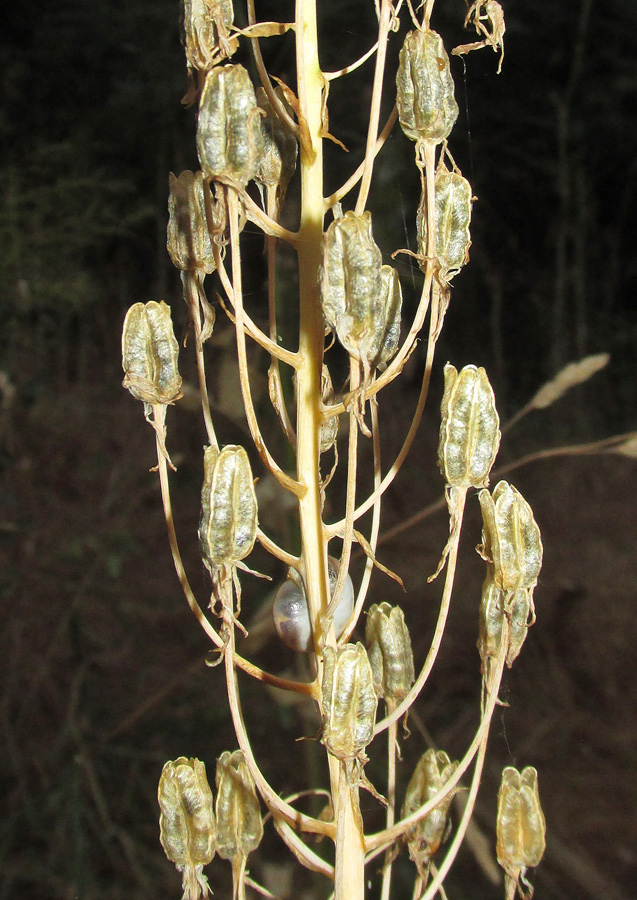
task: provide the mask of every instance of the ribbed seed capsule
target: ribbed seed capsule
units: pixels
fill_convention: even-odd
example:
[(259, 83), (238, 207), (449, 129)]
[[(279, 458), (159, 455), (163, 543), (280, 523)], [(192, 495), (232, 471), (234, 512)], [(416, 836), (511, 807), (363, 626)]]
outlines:
[(440, 35), (430, 30), (418, 30), (407, 33), (399, 58), (399, 66), (396, 79), (397, 89), (397, 106), (401, 127), (406, 136), (415, 141), (429, 140), (439, 143), (447, 138), (458, 116), (458, 107), (454, 97), (454, 86), (447, 55)]
[[(486, 674), (488, 659), (494, 659), (499, 655), (501, 644), (505, 602), (505, 592), (494, 584), (493, 575), (493, 567), (489, 565), (487, 577), (483, 585), (480, 607), (478, 647), (482, 662), (482, 673)], [(507, 602), (509, 622), (509, 635), (506, 659), (506, 664), (510, 668), (520, 652), (534, 618), (532, 598), (528, 590), (522, 589), (514, 592)]]
[(170, 308), (163, 302), (150, 301), (146, 304), (139, 302), (130, 307), (124, 322), (122, 337), (122, 363), (125, 374), (123, 385), (137, 399), (147, 404), (171, 404), (182, 396), (181, 389), (182, 380), (178, 370), (178, 344), (173, 331)]
[(167, 232), (167, 246), (172, 262), (178, 269), (185, 270), (201, 269), (208, 275), (215, 270), (215, 261), (208, 226), (206, 212), (206, 192), (209, 198), (209, 188), (205, 183), (201, 171), (194, 173), (187, 170), (176, 177), (170, 172), (169, 179), (169, 220)]
[(259, 846), (263, 833), (263, 825), (260, 807), (253, 779), (241, 750), (232, 752), (226, 751), (217, 760), (216, 777), (217, 798), (216, 803), (217, 831), (217, 853), (221, 858), (232, 859), (239, 855), (246, 857)]
[(408, 693), (415, 679), (413, 656), (410, 638), (402, 609), (384, 602), (379, 605), (375, 604), (369, 610), (366, 624), (365, 637), (369, 659), (372, 670), (375, 691), (379, 698), (384, 697), (387, 703), (400, 703)]
[(465, 367), (458, 373), (455, 367), (448, 363), (444, 369), (444, 391), (441, 406), (441, 423), (438, 456), (438, 465), (447, 485), (460, 488), (483, 487), (488, 484), (489, 474), (497, 453), (500, 441), (499, 418), (496, 410), (494, 394), (484, 369), (470, 365)]
[(252, 472), (246, 451), (241, 446), (227, 445), (220, 451), (211, 446), (204, 448), (204, 479), (202, 491), (202, 511), (199, 529), (199, 541), (204, 563), (211, 573), (234, 566), (252, 551), (256, 539), (257, 527), (257, 503)]
[(160, 840), (167, 857), (183, 875), (184, 900), (197, 900), (201, 895), (208, 896), (208, 883), (201, 870), (214, 858), (216, 831), (212, 793), (208, 784), (204, 763), (198, 760), (182, 757), (164, 764), (158, 787), (158, 798), (160, 809)]
[[(263, 151), (258, 161), (255, 179), (265, 185), (278, 187), (280, 196), (284, 196), (289, 182), (295, 171), (298, 147), (296, 138), (276, 113), (271, 105), (263, 88), (258, 88), (256, 95), (258, 106), (266, 114), (262, 120), (263, 140)], [(274, 92), (286, 109), (287, 103), (280, 85)]]
[(540, 533), (529, 504), (516, 489), (502, 480), (495, 487), (492, 495), (486, 490), (480, 491), (479, 496), (483, 520), (483, 555), (493, 566), (494, 583), (506, 593), (521, 590), (532, 592), (536, 584), (541, 566), (543, 550)]
[[(520, 891), (521, 896), (532, 897), (533, 890), (524, 877), (527, 868), (537, 866), (541, 860), (545, 849), (545, 837), (546, 827), (539, 797), (536, 768), (528, 767), (520, 772), (513, 767), (506, 767), (503, 771), (498, 797), (497, 826), (497, 857), (499, 863), (505, 871), (508, 878), (517, 886), (520, 879), (530, 892)], [(507, 896), (514, 896), (515, 888)]]
[[(288, 577), (277, 591), (273, 606), (273, 618), (276, 630), (282, 642), (295, 651), (308, 652), (313, 649), (312, 630), (306, 594), (302, 581), (298, 574), (291, 569)], [(340, 637), (349, 621), (353, 612), (355, 599), (352, 578), (347, 573), (338, 604), (334, 612), (333, 618), (336, 638)], [(337, 581), (340, 561), (328, 556), (328, 577), (331, 596)]]
[(340, 342), (349, 354), (360, 361), (366, 375), (389, 360), (396, 350), (400, 329), (400, 314), (402, 299), (398, 276), (390, 266), (382, 266), (382, 255), (373, 238), (371, 216), (369, 212), (358, 215), (349, 210), (344, 216), (332, 222), (324, 236), (321, 293), (323, 312), (327, 323), (336, 333)]
[(182, 0), (185, 53), (189, 67), (201, 71), (208, 71), (222, 58), (230, 55), (232, 51), (229, 41), (230, 31), (233, 21), (233, 0)]
[[(435, 233), (434, 252), (439, 268), (437, 276), (441, 282), (448, 283), (468, 261), (471, 241), (469, 228), (472, 208), (472, 191), (468, 180), (458, 173), (449, 171), (443, 166), (438, 168), (435, 177)], [(426, 271), (427, 245), (428, 241), (426, 204), (423, 197), (417, 216), (417, 232), (418, 250), (421, 270)]]
[(247, 71), (240, 64), (213, 68), (207, 75), (200, 102), (197, 132), (197, 146), (198, 156), (203, 173), (208, 177), (225, 179), (243, 186), (255, 176), (258, 161), (263, 149), (263, 137), (255, 93)]
[(324, 669), (322, 685), (323, 707), (323, 732), (322, 741), (331, 754), (341, 760), (352, 760), (362, 755), (365, 748), (372, 738), (377, 706), (377, 700), (373, 685), (373, 678), (370, 664), (364, 646), (360, 643), (349, 644), (337, 649), (326, 647), (324, 653)]
[[(409, 816), (436, 795), (453, 775), (457, 767), (458, 762), (451, 762), (445, 751), (429, 749), (421, 757), (411, 778), (407, 789), (402, 809), (402, 817)], [(445, 836), (449, 809), (455, 790), (451, 790), (447, 796), (435, 808), (416, 824), (409, 829), (406, 834), (410, 856), (420, 870), (426, 870), (431, 858), (437, 851)]]

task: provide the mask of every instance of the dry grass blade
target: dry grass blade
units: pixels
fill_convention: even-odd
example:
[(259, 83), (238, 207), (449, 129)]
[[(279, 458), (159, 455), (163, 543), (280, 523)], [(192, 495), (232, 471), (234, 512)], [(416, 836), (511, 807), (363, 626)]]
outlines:
[(529, 403), (529, 409), (545, 409), (562, 397), (567, 391), (576, 386), (585, 382), (608, 364), (610, 356), (607, 352), (588, 356), (578, 362), (570, 363), (559, 372), (556, 377), (542, 386)]

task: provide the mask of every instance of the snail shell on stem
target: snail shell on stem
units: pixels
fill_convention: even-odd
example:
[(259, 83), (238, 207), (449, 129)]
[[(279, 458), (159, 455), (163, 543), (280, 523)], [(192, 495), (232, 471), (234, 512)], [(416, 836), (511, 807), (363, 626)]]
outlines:
[[(299, 576), (293, 571), (279, 588), (275, 597), (273, 608), (273, 615), (276, 631), (285, 645), (299, 652), (308, 652), (313, 649), (312, 631), (305, 589)], [(342, 634), (351, 617), (354, 607), (354, 590), (351, 578), (348, 573), (345, 580), (340, 600), (334, 614), (334, 625), (337, 638)], [(330, 591), (332, 595), (338, 577), (339, 561), (328, 556), (328, 572)]]

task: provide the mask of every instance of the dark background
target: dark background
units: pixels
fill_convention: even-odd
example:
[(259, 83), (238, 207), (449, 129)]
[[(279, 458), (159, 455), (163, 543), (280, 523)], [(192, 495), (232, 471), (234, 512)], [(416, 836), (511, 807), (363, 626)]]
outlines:
[[(180, 755), (200, 757), (213, 772), (215, 758), (233, 745), (221, 672), (204, 667), (208, 646), (182, 599), (169, 557), (153, 459), (153, 439), (139, 406), (121, 389), (119, 337), (125, 310), (137, 300), (168, 300), (180, 335), (186, 323), (179, 282), (165, 251), (167, 172), (196, 167), (193, 112), (179, 105), (187, 86), (176, 2), (165, 0), (63, 0), (10, 6), (0, 32), (0, 323), (0, 591), (1, 727), (0, 898), (178, 898), (179, 878), (159, 848), (155, 791), (162, 763)], [(503, 441), (499, 466), (537, 450), (593, 441), (635, 428), (636, 275), (634, 210), (636, 188), (637, 8), (632, 0), (508, 1), (505, 66), (496, 77), (497, 56), (488, 49), (451, 63), (461, 115), (449, 141), (452, 154), (475, 191), (471, 263), (457, 278), (439, 348), (430, 407), (407, 465), (387, 497), (382, 524), (389, 530), (439, 498), (442, 486), (435, 462), (442, 363), (485, 365), (505, 421), (566, 363), (592, 353), (610, 352), (609, 367), (547, 410), (526, 416)], [(544, 536), (545, 562), (536, 594), (538, 621), (502, 690), (507, 706), (498, 711), (475, 821), (492, 851), (498, 775), (503, 765), (537, 765), (548, 834), (546, 858), (534, 877), (537, 898), (627, 898), (634, 895), (637, 786), (635, 779), (635, 461), (626, 456), (561, 456), (521, 467), (509, 476), (532, 505)], [(480, 687), (475, 628), (483, 565), (473, 551), (481, 536), (476, 497), (467, 507), (454, 607), (437, 669), (417, 707), (399, 774), (399, 792), (425, 745), (426, 734), (458, 758), (476, 726)], [(324, 777), (321, 746), (294, 738), (317, 733), (313, 713), (243, 682), (246, 719), (265, 772), (283, 795)], [(445, 541), (446, 517), (428, 516), (379, 546), (379, 557), (406, 580), (406, 597), (380, 574), (373, 577), (370, 599), (403, 603), (418, 660), (424, 657), (441, 588), (426, 583)], [(411, 143), (396, 129), (378, 162), (370, 203), (376, 239), (385, 254), (413, 244), (418, 185)], [(169, 416), (169, 447), (179, 470), (173, 480), (177, 524), (189, 573), (200, 599), (209, 590), (196, 546), (203, 427), (188, 397)], [(330, 130), (351, 152), (328, 148), (327, 190), (336, 189), (362, 157), (370, 63), (330, 92)], [(373, 2), (321, 2), (324, 70), (337, 69), (368, 49), (375, 26)], [(222, 441), (247, 441), (233, 377), (231, 333), (221, 316), (208, 355), (214, 418)], [(417, 397), (424, 352), (421, 347), (380, 408), (386, 466), (398, 449)], [(271, 828), (250, 866), (280, 896), (325, 897), (325, 889), (298, 875), (286, 894), (291, 868)], [(502, 896), (485, 874), (484, 851), (463, 851), (447, 885), (454, 899)], [(263, 666), (303, 676), (303, 663), (283, 651), (266, 625), (251, 628), (251, 653)], [(262, 239), (248, 226), (244, 240), (249, 310), (264, 320)], [(289, 547), (295, 539), (293, 520), (263, 479), (259, 509), (263, 526)], [(474, 39), (461, 29), (465, 4), (438, 0), (432, 22), (449, 47)], [(270, 67), (293, 85), (290, 35), (264, 47)], [(408, 317), (421, 282), (420, 271), (398, 256)], [(255, 618), (269, 590), (244, 576), (245, 622)], [(228, 896), (228, 865), (215, 860), (209, 871), (216, 896)], [(261, 420), (269, 418), (261, 358), (253, 359)], [(291, 18), (290, 3), (262, 2), (260, 18)], [(404, 852), (397, 866), (396, 897), (411, 896)], [(369, 827), (380, 827), (378, 804), (363, 797)], [(253, 564), (280, 579), (283, 575), (258, 551)], [(332, 517), (339, 515), (339, 479), (329, 499)], [(180, 364), (186, 382), (194, 382), (189, 351)], [(401, 40), (393, 38), (387, 69), (392, 72)], [(382, 791), (381, 762), (367, 770)], [(363, 446), (360, 491), (369, 483)], [(297, 186), (289, 189), (292, 224)], [(281, 276), (295, 278), (285, 259)]]

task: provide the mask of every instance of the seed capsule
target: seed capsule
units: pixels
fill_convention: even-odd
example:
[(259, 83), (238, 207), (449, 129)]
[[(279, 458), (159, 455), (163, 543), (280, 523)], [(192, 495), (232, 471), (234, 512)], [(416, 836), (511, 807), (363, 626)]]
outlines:
[(499, 418), (496, 410), (494, 394), (484, 369), (470, 365), (465, 367), (458, 373), (455, 367), (448, 363), (444, 369), (445, 384), (441, 408), (441, 423), (438, 456), (438, 465), (448, 485), (461, 488), (484, 487), (488, 482), (489, 475), (500, 443)]
[(147, 404), (170, 404), (182, 397), (181, 388), (182, 380), (177, 368), (179, 348), (173, 330), (170, 308), (163, 302), (150, 301), (145, 304), (139, 302), (130, 307), (124, 322), (122, 338), (122, 363), (125, 374), (123, 385), (137, 399)]
[(365, 635), (368, 654), (372, 670), (375, 692), (379, 698), (384, 697), (387, 703), (400, 703), (408, 693), (415, 679), (413, 656), (409, 632), (406, 625), (402, 609), (384, 602), (379, 605), (373, 604), (368, 613)]
[[(306, 594), (300, 576), (292, 569), (286, 580), (277, 591), (273, 607), (273, 617), (276, 630), (282, 642), (295, 651), (308, 652), (313, 649), (312, 632)], [(351, 578), (347, 573), (339, 602), (334, 613), (334, 626), (337, 639), (342, 634), (351, 617), (354, 606), (354, 590)], [(328, 573), (331, 596), (338, 578), (339, 562), (332, 557), (328, 557)]]
[(224, 859), (232, 859), (239, 855), (246, 857), (259, 846), (263, 833), (263, 825), (259, 803), (254, 782), (241, 750), (232, 752), (226, 751), (217, 760), (216, 777), (217, 798), (216, 803), (217, 829), (217, 854)]
[[(442, 283), (448, 283), (468, 261), (471, 242), (469, 229), (472, 206), (472, 191), (469, 182), (457, 172), (450, 172), (443, 166), (438, 168), (435, 178), (435, 233), (434, 252), (439, 268), (437, 276)], [(421, 270), (425, 271), (426, 265), (428, 236), (427, 229), (427, 211), (423, 196), (417, 215), (417, 230), (418, 252)]]
[(255, 176), (258, 161), (263, 151), (263, 139), (260, 114), (257, 109), (255, 92), (247, 72), (240, 64), (213, 68), (207, 75), (200, 103), (197, 132), (197, 148), (200, 164), (205, 176), (232, 181), (243, 187)]
[(183, 875), (184, 900), (197, 900), (208, 895), (208, 884), (202, 870), (214, 857), (216, 830), (212, 794), (207, 781), (204, 764), (198, 760), (181, 757), (164, 765), (158, 787), (158, 799), (160, 807), (160, 840), (167, 857)]
[(246, 451), (241, 446), (227, 445), (220, 451), (211, 446), (204, 448), (204, 481), (202, 491), (202, 511), (199, 529), (199, 541), (204, 563), (212, 574), (235, 565), (249, 555), (255, 543), (257, 530), (257, 504), (251, 468)]
[[(455, 772), (458, 762), (451, 762), (446, 752), (429, 749), (420, 759), (408, 785), (402, 810), (402, 817), (411, 815), (439, 792)], [(431, 858), (437, 851), (445, 836), (449, 809), (455, 790), (452, 790), (433, 810), (406, 832), (410, 856), (421, 871), (426, 870)]]
[[(520, 890), (521, 896), (531, 897), (533, 892), (525, 878), (526, 869), (538, 865), (544, 853), (546, 825), (539, 798), (536, 768), (528, 767), (520, 772), (513, 767), (506, 767), (503, 771), (498, 797), (497, 826), (497, 857), (509, 880), (517, 886), (520, 880), (530, 890), (528, 894)], [(506, 895), (513, 897), (516, 888)]]
[(366, 375), (387, 362), (395, 352), (399, 336), (402, 297), (397, 273), (390, 266), (382, 266), (382, 255), (373, 238), (371, 216), (368, 211), (359, 216), (351, 211), (331, 223), (324, 237), (321, 294), (323, 312), (327, 323), (336, 333), (340, 342), (349, 354), (360, 361)]
[[(256, 180), (265, 185), (277, 186), (279, 190), (279, 196), (284, 197), (289, 182), (295, 171), (298, 147), (296, 138), (276, 113), (271, 105), (263, 88), (258, 88), (256, 95), (258, 107), (265, 112), (265, 116), (262, 120), (263, 138), (264, 144), (262, 153), (257, 163)], [(283, 105), (288, 107), (281, 87), (277, 87), (275, 93)]]
[(201, 269), (207, 274), (212, 273), (216, 268), (208, 227), (206, 213), (206, 193), (209, 198), (209, 187), (204, 183), (203, 174), (199, 171), (195, 173), (187, 170), (176, 177), (170, 172), (169, 179), (169, 220), (167, 232), (167, 246), (172, 262), (178, 269), (185, 270)]
[(492, 495), (486, 490), (480, 491), (479, 496), (483, 519), (483, 554), (488, 561), (493, 563), (493, 574), (495, 585), (506, 592), (525, 590), (532, 592), (536, 584), (541, 566), (543, 549), (539, 529), (534, 519), (531, 507), (516, 489), (502, 480), (496, 486)]
[(429, 140), (439, 143), (447, 138), (458, 116), (458, 107), (454, 97), (454, 86), (447, 55), (440, 35), (430, 30), (417, 30), (407, 34), (399, 58), (399, 66), (396, 79), (397, 89), (397, 106), (401, 127), (408, 138), (415, 141)]
[(341, 760), (350, 760), (362, 756), (365, 748), (372, 738), (378, 700), (374, 691), (372, 671), (365, 649), (361, 643), (346, 645), (338, 649), (327, 646), (324, 652), (324, 668), (322, 685), (323, 707), (323, 732), (322, 741), (331, 754)]
[(232, 0), (182, 0), (184, 41), (186, 57), (190, 68), (201, 71), (207, 71), (217, 64), (221, 58), (231, 55), (232, 49), (229, 38), (234, 16)]

